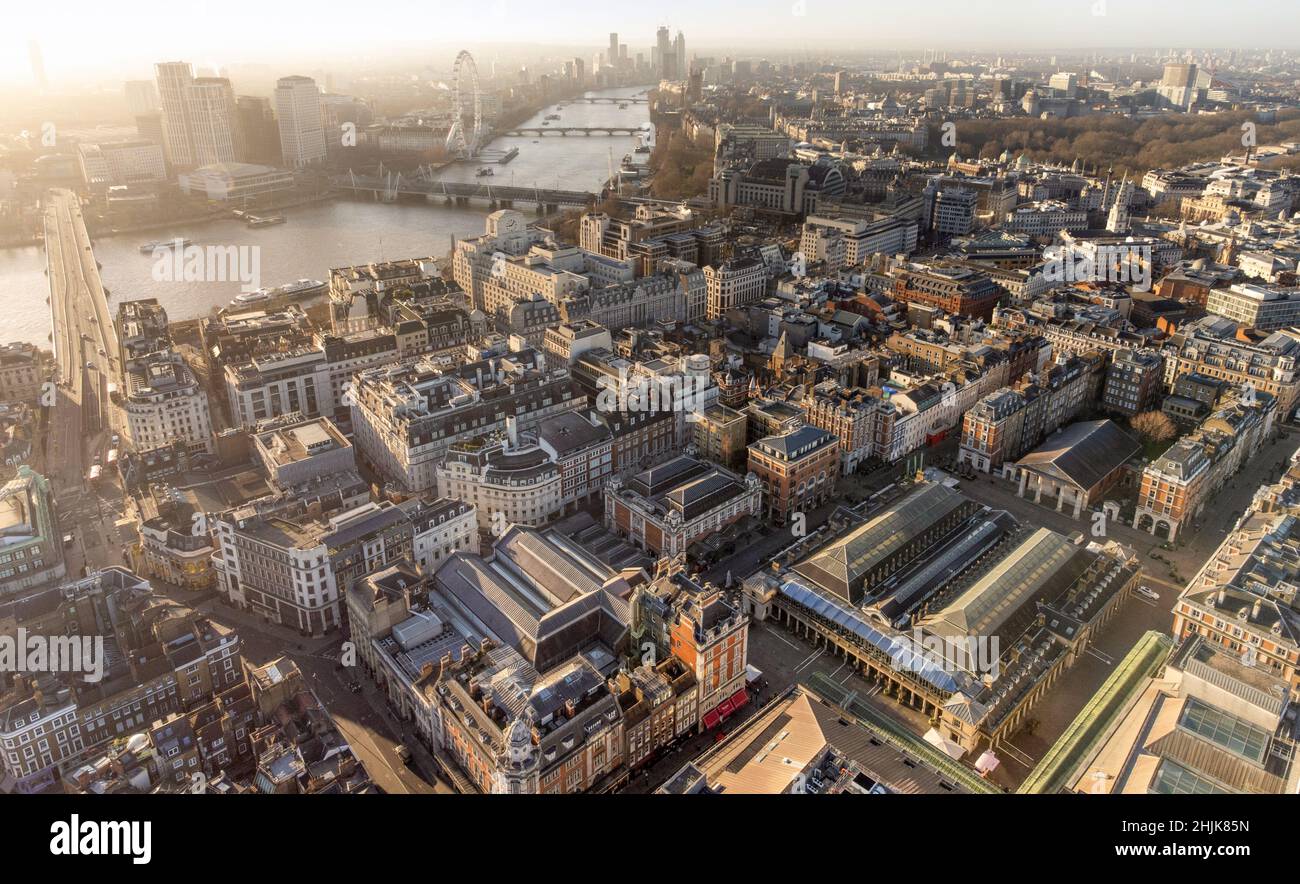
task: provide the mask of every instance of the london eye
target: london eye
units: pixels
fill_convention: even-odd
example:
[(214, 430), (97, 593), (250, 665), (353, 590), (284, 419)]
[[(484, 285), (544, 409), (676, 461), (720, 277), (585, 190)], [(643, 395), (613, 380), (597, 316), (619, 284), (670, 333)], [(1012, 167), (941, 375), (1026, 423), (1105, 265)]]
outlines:
[[(458, 158), (469, 158), (477, 155), (481, 146), (483, 135), (482, 101), (476, 66), (470, 52), (461, 50), (455, 60), (453, 70), (452, 123), (446, 139), (446, 149)], [(465, 128), (465, 119), (472, 114), (472, 130), (467, 134)]]

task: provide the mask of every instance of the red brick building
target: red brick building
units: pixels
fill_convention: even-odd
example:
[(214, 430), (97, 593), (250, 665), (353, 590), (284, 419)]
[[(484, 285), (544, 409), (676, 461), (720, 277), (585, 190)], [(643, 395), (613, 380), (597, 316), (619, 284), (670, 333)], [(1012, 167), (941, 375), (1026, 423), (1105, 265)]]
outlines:
[(615, 478), (605, 492), (605, 525), (656, 555), (671, 556), (686, 553), (697, 540), (722, 530), (748, 515), (758, 517), (762, 510), (761, 484), (754, 478), (743, 478), (715, 464), (683, 456), (637, 474), (624, 484)]
[(609, 412), (593, 411), (595, 420), (607, 427), (612, 434), (613, 474), (626, 476), (645, 468), (678, 449), (677, 424), (678, 415), (671, 411), (615, 411)]
[(711, 728), (749, 701), (746, 686), (748, 617), (729, 605), (718, 592), (712, 592), (705, 595), (692, 597), (679, 607), (676, 618), (668, 632), (671, 654), (693, 671), (697, 682), (699, 722), (703, 729)]
[(686, 736), (696, 732), (698, 722), (697, 709), (698, 692), (694, 672), (682, 661), (670, 656), (656, 665), (644, 664), (630, 671), (620, 671), (613, 680), (612, 685), (621, 705), (624, 727), (624, 762), (628, 768), (634, 769), (651, 759), (654, 754)]
[(947, 312), (990, 320), (1003, 291), (988, 275), (968, 268), (939, 266), (929, 267), (912, 266), (897, 273), (892, 294), (894, 300), (906, 303), (917, 303), (938, 308)]
[(779, 524), (785, 524), (793, 513), (809, 511), (829, 501), (833, 495), (840, 471), (840, 449), (838, 437), (815, 426), (804, 426), (788, 434), (763, 438), (749, 446), (749, 471), (758, 476), (765, 493), (765, 509), (768, 516)]

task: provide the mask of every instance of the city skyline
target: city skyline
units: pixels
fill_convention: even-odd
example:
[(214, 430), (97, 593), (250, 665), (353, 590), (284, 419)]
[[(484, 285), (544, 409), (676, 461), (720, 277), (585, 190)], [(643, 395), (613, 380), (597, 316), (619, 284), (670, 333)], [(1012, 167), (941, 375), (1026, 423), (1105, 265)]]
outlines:
[[(38, 43), (51, 87), (146, 69), (156, 60), (185, 57), (204, 67), (258, 63), (295, 65), (325, 54), (350, 64), (373, 63), (387, 55), (412, 61), (440, 47), (503, 48), (517, 52), (543, 52), (549, 47), (601, 49), (608, 30), (616, 30), (632, 52), (649, 50), (659, 26), (692, 34), (692, 52), (796, 54), (823, 51), (918, 51), (931, 47), (956, 53), (997, 51), (1014, 34), (1016, 51), (1287, 48), (1300, 47), (1300, 24), (1294, 16), (1278, 18), (1286, 5), (1278, 0), (1242, 0), (1225, 21), (1221, 4), (1205, 0), (1178, 3), (1179, 15), (1165, 16), (1162, 5), (1089, 0), (1060, 3), (1053, 0), (939, 0), (901, 16), (890, 15), (892, 4), (843, 0), (780, 0), (747, 7), (745, 27), (738, 29), (733, 15), (679, 1), (644, 10), (629, 10), (598, 17), (561, 4), (541, 22), (519, 15), (520, 0), (488, 0), (487, 6), (458, 2), (434, 7), (405, 0), (381, 0), (349, 26), (344, 40), (330, 17), (302, 17), (246, 0), (220, 5), (227, 12), (214, 22), (215, 3), (181, 4), (205, 26), (177, 32), (155, 6), (134, 0), (110, 6), (75, 2), (76, 15), (54, 23), (40, 6), (19, 8), (8, 32), (15, 45), (0, 57), (0, 83), (11, 87), (34, 86), (27, 41)], [(106, 56), (98, 50), (106, 40), (130, 50)], [(237, 24), (246, 13), (261, 24), (252, 30)], [(1156, 33), (1165, 38), (1157, 43), (1140, 36)], [(295, 42), (285, 46), (283, 33), (295, 34)], [(426, 22), (428, 37), (418, 36), (420, 22)]]

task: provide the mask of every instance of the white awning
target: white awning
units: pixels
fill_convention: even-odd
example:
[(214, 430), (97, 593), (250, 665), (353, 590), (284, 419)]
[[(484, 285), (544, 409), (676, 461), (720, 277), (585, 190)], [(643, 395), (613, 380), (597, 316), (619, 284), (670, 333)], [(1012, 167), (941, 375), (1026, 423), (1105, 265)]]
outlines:
[(943, 751), (955, 760), (960, 760), (965, 753), (965, 749), (959, 745), (944, 737), (935, 729), (931, 728), (924, 736), (925, 740)]

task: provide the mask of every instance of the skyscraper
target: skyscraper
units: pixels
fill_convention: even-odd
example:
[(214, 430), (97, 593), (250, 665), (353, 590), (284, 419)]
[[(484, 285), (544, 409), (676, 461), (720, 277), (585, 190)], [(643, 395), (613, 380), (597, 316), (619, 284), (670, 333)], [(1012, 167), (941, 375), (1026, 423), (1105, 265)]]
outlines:
[(270, 99), (258, 96), (241, 95), (236, 97), (236, 109), (244, 153), (238, 158), (243, 162), (265, 165), (275, 165), (281, 162), (279, 133)]
[(657, 37), (655, 52), (657, 58), (658, 70), (661, 79), (673, 79), (675, 71), (676, 56), (672, 48), (670, 34), (667, 27), (661, 26), (657, 31)]
[(135, 120), (137, 132), (141, 139), (153, 142), (161, 146), (165, 144), (164, 126), (162, 120), (162, 115), (159, 110), (148, 113), (136, 115)]
[(679, 29), (674, 42), (675, 68), (673, 79), (685, 79), (689, 74), (687, 63), (686, 46), (684, 35)]
[(1162, 80), (1156, 92), (1173, 106), (1183, 110), (1187, 110), (1195, 103), (1197, 92), (1198, 66), (1191, 63), (1165, 64)]
[(168, 161), (175, 168), (188, 168), (194, 165), (189, 119), (188, 100), (189, 88), (193, 81), (192, 66), (186, 62), (156, 63), (155, 68), (159, 96), (162, 104), (164, 149)]
[(134, 80), (124, 83), (124, 93), (128, 111), (134, 116), (150, 114), (158, 109), (158, 93), (153, 81), (145, 80)]
[(618, 34), (615, 32), (610, 32), (607, 59), (607, 64), (616, 67), (619, 65), (619, 49)]
[(190, 85), (187, 93), (194, 164), (200, 165), (235, 162), (244, 156), (234, 94), (229, 80), (225, 78), (204, 77), (195, 79)]
[(292, 76), (279, 79), (275, 92), (276, 113), (278, 117), (282, 155), (286, 167), (297, 169), (323, 161), (326, 156), (326, 144), (321, 111), (320, 93), (314, 80), (304, 76)]

